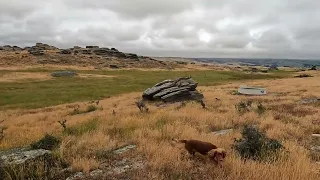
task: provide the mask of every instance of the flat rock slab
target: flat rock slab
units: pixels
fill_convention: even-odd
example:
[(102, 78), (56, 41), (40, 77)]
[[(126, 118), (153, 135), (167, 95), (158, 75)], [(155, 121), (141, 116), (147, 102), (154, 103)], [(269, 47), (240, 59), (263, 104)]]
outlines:
[(114, 150), (113, 153), (117, 154), (121, 154), (126, 152), (132, 149), (135, 149), (136, 147), (136, 145), (129, 145), (125, 146), (121, 148)]
[(72, 77), (77, 75), (78, 74), (72, 71), (59, 71), (51, 73), (51, 76), (56, 77)]
[[(122, 175), (130, 171), (139, 170), (143, 169), (146, 167), (147, 163), (141, 156), (137, 155), (137, 156), (130, 157), (126, 157), (116, 156), (117, 158), (116, 160), (108, 161), (100, 165), (99, 169), (94, 170), (87, 174), (86, 174), (82, 172), (78, 172), (67, 178), (66, 180), (73, 180), (98, 179), (110, 179), (107, 177), (113, 177), (116, 179), (117, 176)], [(136, 145), (131, 144), (112, 151), (114, 154), (119, 155), (124, 153), (137, 147), (136, 146)], [(132, 156), (132, 154), (129, 155)]]
[(313, 151), (318, 152), (320, 152), (320, 146), (312, 146), (310, 149)]
[(131, 170), (135, 170), (142, 169), (146, 166), (146, 162), (138, 158), (133, 158), (135, 159), (124, 159), (115, 163), (113, 166), (109, 166), (107, 169), (107, 170), (106, 174), (111, 175), (118, 175), (126, 172)]
[(67, 178), (66, 180), (76, 180), (83, 179), (87, 176), (82, 172), (78, 172), (73, 175)]
[(234, 130), (232, 129), (223, 129), (225, 130), (221, 130), (212, 132), (212, 134), (217, 135), (224, 135), (232, 132)]
[(238, 90), (238, 93), (245, 95), (265, 95), (267, 94), (266, 89), (267, 88), (258, 87), (242, 86), (240, 86)]
[(36, 158), (45, 156), (46, 155), (50, 155), (51, 153), (50, 151), (42, 149), (32, 150), (30, 150), (26, 148), (21, 148), (23, 149), (15, 149), (7, 151), (0, 152), (0, 159), (4, 165), (9, 165), (14, 164), (16, 165), (25, 163), (27, 161), (32, 160)]
[(320, 98), (310, 98), (308, 99), (304, 99), (300, 100), (300, 102), (298, 103), (303, 104), (308, 104), (320, 102)]
[[(51, 178), (57, 175), (57, 171), (59, 167), (57, 166), (56, 159), (53, 157), (51, 152), (47, 150), (41, 149), (32, 150), (27, 148), (23, 148), (19, 149), (14, 149), (6, 151), (0, 151), (0, 179), (10, 179), (10, 178), (23, 175), (23, 178), (27, 179), (31, 179), (35, 176), (34, 171), (36, 171), (40, 168), (41, 170), (39, 174), (37, 174), (37, 178), (41, 179), (46, 178)], [(16, 178), (22, 178), (21, 176)], [(17, 173), (18, 172), (24, 172), (22, 173)]]

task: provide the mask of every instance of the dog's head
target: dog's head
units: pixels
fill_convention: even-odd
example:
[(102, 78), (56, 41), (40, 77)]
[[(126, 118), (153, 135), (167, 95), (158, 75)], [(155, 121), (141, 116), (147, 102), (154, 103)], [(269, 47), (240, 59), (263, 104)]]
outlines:
[(216, 148), (218, 149), (213, 149), (210, 151), (208, 153), (209, 158), (217, 162), (220, 162), (224, 161), (224, 160), (226, 156), (226, 151), (222, 148)]

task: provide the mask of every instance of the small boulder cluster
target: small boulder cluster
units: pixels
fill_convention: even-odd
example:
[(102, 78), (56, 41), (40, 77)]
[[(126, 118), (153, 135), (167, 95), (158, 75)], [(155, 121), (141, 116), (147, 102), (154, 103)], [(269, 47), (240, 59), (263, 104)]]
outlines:
[(86, 54), (90, 55), (92, 54), (105, 57), (115, 57), (129, 59), (135, 60), (139, 60), (139, 56), (137, 54), (127, 53), (120, 52), (118, 49), (114, 48), (108, 48), (104, 47), (100, 48), (99, 46), (86, 46), (86, 48), (82, 48), (78, 46), (71, 49), (72, 50), (73, 50), (75, 54), (79, 54), (78, 53), (82, 54)]
[(158, 83), (152, 87), (147, 89), (143, 92), (142, 99), (151, 101), (160, 100), (166, 102), (175, 102), (189, 100), (201, 100), (204, 98), (203, 94), (199, 93), (196, 89), (198, 83), (194, 81), (191, 77), (183, 77), (173, 80), (165, 80), (159, 83)]
[(0, 46), (0, 51), (19, 51), (23, 50), (23, 48), (16, 46), (4, 45), (6, 46)]
[(31, 54), (35, 56), (40, 56), (45, 54), (45, 50), (57, 50), (59, 49), (53, 46), (47, 45), (49, 44), (40, 43), (36, 43), (36, 45), (31, 47), (26, 47), (25, 50), (26, 50)]

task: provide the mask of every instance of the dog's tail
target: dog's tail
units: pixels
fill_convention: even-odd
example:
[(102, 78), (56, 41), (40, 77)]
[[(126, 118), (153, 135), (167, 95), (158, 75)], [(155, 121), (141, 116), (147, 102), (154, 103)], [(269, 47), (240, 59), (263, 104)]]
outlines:
[(173, 138), (172, 137), (172, 141), (174, 141), (178, 143), (186, 143), (188, 141), (186, 140), (180, 140)]

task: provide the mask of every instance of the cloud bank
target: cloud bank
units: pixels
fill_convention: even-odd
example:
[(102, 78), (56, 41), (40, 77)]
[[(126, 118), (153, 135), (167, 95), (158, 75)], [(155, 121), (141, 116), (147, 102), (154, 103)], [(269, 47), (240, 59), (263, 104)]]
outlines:
[(7, 45), (29, 46), (39, 42), (47, 43), (63, 48), (75, 46), (95, 45), (119, 48), (123, 51), (132, 52), (144, 55), (158, 56), (209, 57), (243, 57), (282, 58), (320, 58), (320, 23), (320, 13), (319, 9), (320, 1), (308, 0), (295, 0), (291, 1), (283, 0), (226, 0), (222, 1), (202, 0), (96, 0), (58, 0), (54, 1), (44, 0), (0, 0), (0, 45)]

